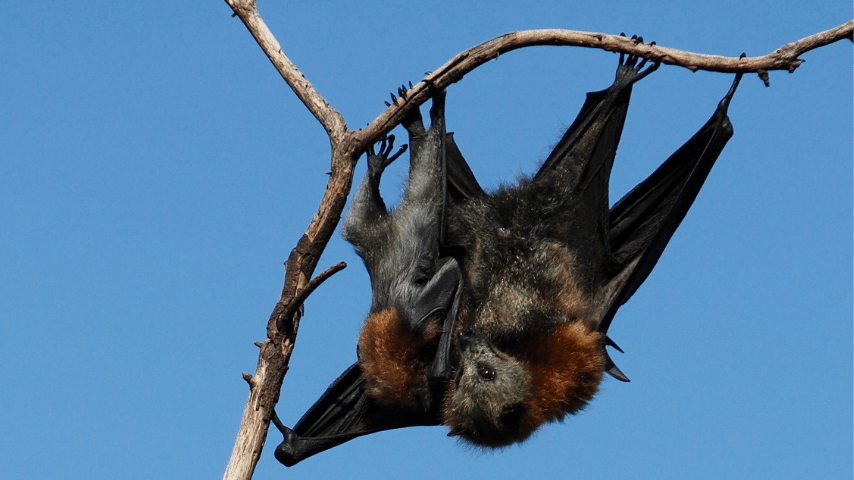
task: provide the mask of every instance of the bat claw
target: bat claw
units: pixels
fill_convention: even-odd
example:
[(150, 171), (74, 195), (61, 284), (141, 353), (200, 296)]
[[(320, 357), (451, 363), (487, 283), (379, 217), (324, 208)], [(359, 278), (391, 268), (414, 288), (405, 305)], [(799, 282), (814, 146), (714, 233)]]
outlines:
[[(623, 87), (633, 84), (658, 69), (660, 65), (660, 61), (656, 60), (651, 65), (647, 66), (650, 59), (634, 54), (625, 54), (621, 52), (617, 73), (617, 79), (615, 83)], [(643, 37), (633, 35), (631, 39), (635, 45), (643, 43)], [(654, 46), (656, 42), (651, 42), (649, 45)], [(620, 36), (625, 36), (622, 32)], [(643, 67), (647, 67), (645, 71)]]
[(625, 353), (624, 352), (619, 346), (619, 345), (614, 342), (611, 338), (606, 335), (605, 340), (605, 345), (610, 346), (614, 348), (621, 353)]
[(383, 135), (378, 142), (369, 146), (367, 151), (368, 157), (368, 167), (371, 174), (378, 178), (380, 177), (385, 168), (389, 165), (407, 150), (408, 146), (404, 144), (392, 155), (390, 155), (394, 147), (395, 135)]

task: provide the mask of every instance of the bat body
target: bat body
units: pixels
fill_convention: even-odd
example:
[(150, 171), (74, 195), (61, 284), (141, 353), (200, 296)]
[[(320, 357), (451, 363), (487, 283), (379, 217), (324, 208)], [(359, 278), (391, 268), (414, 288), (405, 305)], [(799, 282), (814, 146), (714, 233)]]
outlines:
[[(687, 211), (733, 130), (725, 113), (740, 76), (706, 125), (649, 177), (609, 210), (608, 180), (628, 107), (632, 86), (658, 66), (642, 70), (644, 62), (621, 58), (615, 83), (605, 91), (590, 93), (579, 115), (534, 177), (489, 194), (482, 190), (439, 119), (434, 102), (431, 130), (441, 123), (442, 132), (434, 132), (440, 146), (423, 157), (440, 156), (446, 167), (438, 170), (445, 194), (430, 201), (444, 209), (436, 235), (453, 248), (439, 254), (432, 278), (448, 263), (456, 276), (439, 290), (453, 290), (453, 299), (440, 316), (441, 329), (435, 319), (397, 323), (416, 338), (410, 344), (436, 343), (436, 349), (421, 350), (421, 361), (408, 377), (416, 387), (409, 392), (430, 391), (428, 402), (389, 400), (371, 386), (381, 377), (389, 377), (388, 370), (368, 374), (364, 361), (365, 349), (360, 338), (360, 360), (336, 381), (292, 429), (281, 427), (286, 439), (276, 450), (276, 457), (287, 466), (358, 436), (392, 428), (443, 424), (451, 427), (451, 433), (480, 446), (502, 446), (525, 439), (542, 424), (580, 410), (595, 394), (604, 372), (627, 381), (611, 360), (604, 346), (614, 345), (606, 335), (616, 310), (629, 299), (650, 272)], [(379, 242), (359, 244), (352, 240), (372, 270), (362, 246), (377, 247)], [(409, 124), (410, 140), (418, 138), (417, 122)], [(377, 328), (376, 337), (387, 336), (394, 328)], [(432, 375), (436, 371), (453, 371), (453, 375)], [(412, 162), (420, 156), (413, 144)], [(428, 238), (418, 233), (416, 243)]]
[(420, 113), (416, 110), (404, 119), (403, 124), (409, 133), (410, 159), (409, 177), (403, 199), (393, 211), (386, 210), (378, 189), (382, 169), (394, 159), (388, 157), (391, 147), (382, 142), (379, 154), (369, 151), (368, 171), (357, 193), (344, 225), (343, 236), (356, 247), (370, 275), (372, 287), (372, 305), (358, 342), (359, 362), (369, 395), (381, 404), (429, 411), (433, 405), (434, 389), (442, 390), (450, 370), (449, 360), (453, 326), (461, 293), (462, 274), (455, 258), (442, 254), (446, 205), (446, 167), (445, 154), (447, 137), (444, 120), (445, 92), (438, 92), (433, 99), (430, 129), (424, 128)]
[[(610, 173), (626, 114), (632, 85), (656, 68), (643, 69), (634, 56), (619, 67), (614, 85), (606, 90), (589, 94), (581, 113), (533, 178), (521, 180), (517, 185), (452, 206), (449, 212), (448, 241), (460, 244), (467, 254), (460, 261), (465, 274), (463, 295), (457, 320), (456, 375), (448, 385), (442, 423), (451, 427), (451, 432), (479, 446), (498, 447), (524, 440), (541, 425), (581, 410), (596, 392), (604, 370), (627, 381), (605, 352), (607, 330), (615, 312), (643, 282), (693, 201), (698, 190), (733, 131), (725, 112), (735, 84), (712, 119), (656, 172), (610, 210), (608, 196)], [(626, 232), (622, 223), (630, 218), (631, 230)]]

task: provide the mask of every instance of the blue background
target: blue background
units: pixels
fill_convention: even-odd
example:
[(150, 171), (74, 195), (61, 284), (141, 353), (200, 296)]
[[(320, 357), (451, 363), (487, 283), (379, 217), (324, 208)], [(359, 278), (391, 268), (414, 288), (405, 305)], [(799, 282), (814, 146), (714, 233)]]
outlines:
[[(219, 478), (228, 460), (248, 392), (240, 372), (253, 372), (266, 323), (281, 290), (284, 260), (306, 227), (326, 186), (330, 146), (323, 130), (286, 86), (238, 19), (223, 2), (93, 2), (11, 2), (0, 17), (0, 420), (0, 471), (4, 478)], [(735, 132), (694, 206), (648, 281), (616, 317), (610, 334), (627, 352), (615, 358), (632, 383), (607, 380), (588, 410), (560, 424), (548, 426), (523, 445), (489, 453), (461, 446), (440, 427), (407, 429), (364, 437), (286, 470), (272, 458), (279, 436), (272, 431), (254, 478), (550, 478), (852, 478), (852, 46), (847, 40), (806, 54), (797, 73), (772, 72), (770, 89), (753, 75), (745, 78), (729, 110)], [(290, 57), (355, 130), (377, 117), (389, 92), (472, 46), (509, 31), (550, 27), (641, 35), (662, 45), (702, 53), (759, 55), (852, 18), (851, 2), (666, 1), (662, 2), (314, 2), (311, 6), (261, 0), (260, 11)], [(538, 47), (510, 53), (480, 68), (448, 89), (448, 124), (481, 183), (491, 187), (533, 170), (575, 117), (587, 92), (608, 87), (618, 56), (598, 50)], [(351, 248), (336, 234), (318, 269), (343, 260), (350, 265), (310, 297), (277, 412), (291, 425), (355, 357), (355, 341), (371, 297), (367, 275)], [(664, 67), (636, 86), (612, 181), (612, 202), (647, 175), (704, 123), (729, 86), (733, 76)], [(386, 178), (384, 193), (391, 204), (398, 197), (408, 162), (400, 160)]]

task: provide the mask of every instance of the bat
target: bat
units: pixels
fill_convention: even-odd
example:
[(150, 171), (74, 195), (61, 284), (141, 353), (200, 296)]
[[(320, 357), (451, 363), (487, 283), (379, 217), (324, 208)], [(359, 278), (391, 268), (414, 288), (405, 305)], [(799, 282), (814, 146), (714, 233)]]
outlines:
[(606, 90), (589, 94), (581, 112), (533, 178), (454, 206), (449, 212), (448, 238), (464, 247), (466, 254), (460, 263), (465, 273), (464, 290), (457, 321), (456, 375), (449, 383), (441, 422), (470, 443), (486, 447), (500, 447), (523, 441), (544, 423), (558, 421), (582, 409), (596, 393), (604, 370), (621, 380), (628, 380), (610, 358), (604, 346), (615, 345), (606, 335), (614, 315), (645, 280), (693, 202), (708, 173), (734, 131), (725, 112), (740, 79), (739, 75), (712, 118), (652, 175), (609, 210), (609, 178), (626, 115), (632, 86), (657, 68), (631, 57), (620, 63), (614, 85)]
[(438, 349), (433, 363), (451, 364), (456, 376), (448, 380), (440, 403), (435, 396), (426, 408), (383, 404), (368, 393), (365, 377), (358, 362), (337, 379), (291, 431), (274, 419), (286, 438), (276, 451), (276, 458), (287, 466), (358, 436), (394, 428), (443, 424), (451, 427), (451, 433), (478, 445), (499, 446), (523, 440), (543, 423), (558, 420), (582, 408), (595, 393), (603, 371), (627, 381), (605, 350), (605, 345), (617, 346), (605, 335), (618, 308), (627, 301), (647, 277), (689, 208), (733, 131), (726, 112), (741, 76), (737, 77), (709, 121), (648, 178), (608, 209), (608, 180), (627, 111), (632, 85), (656, 69), (655, 64), (642, 71), (645, 61), (621, 56), (615, 83), (605, 91), (590, 93), (579, 115), (534, 177), (488, 195), (480, 188), (455, 145), (445, 142), (447, 202), (440, 201), (447, 209), (446, 241), (461, 246), (463, 253), (453, 256), (464, 275), (454, 329), (438, 335), (453, 344), (446, 359)]
[(409, 134), (410, 158), (409, 176), (402, 201), (393, 211), (387, 210), (379, 192), (379, 183), (383, 169), (402, 153), (404, 148), (389, 158), (393, 145), (393, 137), (381, 140), (379, 154), (371, 147), (368, 153), (368, 170), (357, 192), (343, 227), (343, 237), (354, 245), (362, 258), (371, 279), (372, 304), (358, 341), (359, 365), (365, 379), (368, 394), (382, 404), (430, 410), (434, 400), (434, 391), (443, 389), (450, 370), (449, 363), (453, 326), (462, 290), (462, 273), (456, 259), (443, 253), (447, 189), (445, 152), (447, 139), (444, 116), (445, 91), (434, 94), (430, 111), (431, 127), (425, 130), (419, 110), (415, 110), (404, 118), (402, 124)]
[[(415, 110), (403, 119), (402, 124), (409, 134), (410, 162), (409, 176), (403, 198), (393, 211), (387, 209), (379, 191), (383, 170), (405, 151), (405, 146), (392, 155), (394, 136), (381, 139), (378, 149), (368, 149), (368, 170), (358, 189), (343, 226), (343, 237), (353, 244), (366, 266), (372, 284), (372, 304), (362, 329), (357, 347), (359, 361), (335, 381), (324, 396), (331, 402), (319, 402), (293, 432), (274, 421), (292, 442), (287, 441), (276, 450), (276, 457), (286, 465), (292, 464), (294, 447), (299, 459), (368, 432), (380, 420), (379, 430), (386, 429), (389, 423), (435, 425), (439, 420), (441, 400), (449, 375), (453, 326), (462, 290), (462, 274), (457, 260), (446, 252), (444, 236), (448, 191), (446, 153), (456, 155), (454, 177), (477, 183), (445, 126), (444, 113), (445, 91), (433, 95), (429, 129), (425, 129), (419, 110)], [(473, 192), (463, 192), (451, 186), (453, 198), (461, 201)]]

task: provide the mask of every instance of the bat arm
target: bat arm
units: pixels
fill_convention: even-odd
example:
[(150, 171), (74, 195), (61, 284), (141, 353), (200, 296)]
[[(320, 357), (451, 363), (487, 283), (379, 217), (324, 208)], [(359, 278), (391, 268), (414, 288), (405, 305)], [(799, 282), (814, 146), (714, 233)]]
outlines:
[(360, 249), (376, 237), (376, 230), (370, 227), (376, 224), (389, 214), (379, 191), (380, 178), (381, 174), (374, 175), (369, 172), (364, 178), (353, 199), (352, 205), (343, 223), (342, 234), (344, 238)]
[(449, 378), (451, 366), (450, 363), (452, 339), (455, 331), (455, 324), (458, 312), (462, 290), (462, 274), (456, 260), (452, 259), (444, 265), (447, 269), (446, 277), (446, 281), (451, 281), (456, 284), (453, 300), (450, 308), (445, 311), (445, 319), (443, 325), (437, 352), (428, 376), (429, 380), (445, 380)]
[[(416, 333), (423, 332), (427, 323), (437, 314), (441, 313), (446, 316), (458, 306), (458, 298), (462, 283), (462, 272), (455, 258), (444, 258), (440, 261), (440, 267), (436, 272), (422, 288), (415, 298), (405, 308), (406, 313), (405, 318), (411, 319), (411, 323), (407, 326), (411, 331)], [(448, 319), (443, 322), (443, 332), (445, 331), (444, 326), (448, 326)]]
[(307, 458), (361, 436), (393, 429), (418, 426), (431, 426), (438, 425), (440, 416), (437, 411), (401, 409), (381, 405), (375, 402), (365, 391), (363, 375), (358, 363), (355, 363), (333, 382), (323, 395), (303, 416), (292, 429), (284, 426), (274, 413), (272, 421), (285, 438), (275, 451), (275, 459), (287, 466), (292, 466)]

